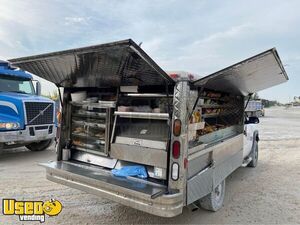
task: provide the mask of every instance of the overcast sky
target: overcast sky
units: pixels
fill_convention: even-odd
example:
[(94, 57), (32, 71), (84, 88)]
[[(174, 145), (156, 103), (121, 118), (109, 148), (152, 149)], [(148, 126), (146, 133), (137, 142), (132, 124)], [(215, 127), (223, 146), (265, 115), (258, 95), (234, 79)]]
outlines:
[[(204, 76), (265, 50), (276, 47), (291, 81), (259, 93), (261, 97), (286, 102), (290, 101), (295, 95), (300, 96), (300, 1), (296, 0), (281, 1), (263, 1), (259, 0), (245, 1), (216, 1), (209, 0), (205, 1), (116, 1), (112, 0), (102, 1), (74, 1), (66, 0), (62, 1), (48, 0), (0, 0), (0, 59), (6, 59), (102, 43), (131, 38), (137, 43), (143, 42), (142, 47), (164, 70), (184, 70)], [(43, 84), (44, 92), (47, 85)]]

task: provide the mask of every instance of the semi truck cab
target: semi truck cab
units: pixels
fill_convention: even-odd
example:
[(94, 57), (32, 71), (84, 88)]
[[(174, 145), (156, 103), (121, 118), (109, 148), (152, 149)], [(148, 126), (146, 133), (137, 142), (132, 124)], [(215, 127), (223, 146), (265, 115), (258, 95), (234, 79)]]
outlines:
[(40, 96), (40, 84), (38, 81), (35, 89), (33, 83), (33, 78), (31, 74), (13, 67), (7, 61), (0, 61), (0, 149), (24, 146), (33, 151), (40, 151), (49, 147), (56, 135), (56, 123), (54, 101)]

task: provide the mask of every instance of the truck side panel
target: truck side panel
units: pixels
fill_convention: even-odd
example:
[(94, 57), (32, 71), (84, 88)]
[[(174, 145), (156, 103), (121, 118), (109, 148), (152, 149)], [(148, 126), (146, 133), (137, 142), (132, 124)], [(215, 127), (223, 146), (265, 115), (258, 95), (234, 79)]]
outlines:
[[(187, 180), (187, 204), (190, 204), (212, 192), (213, 188), (216, 186), (236, 169), (241, 166), (243, 159), (243, 134), (239, 135), (201, 151), (195, 153), (189, 156), (189, 161), (192, 161), (196, 159), (200, 159), (207, 156), (207, 152), (212, 154), (212, 162), (204, 169), (200, 171), (194, 176)], [(191, 163), (187, 169), (192, 170), (191, 166), (195, 166)]]

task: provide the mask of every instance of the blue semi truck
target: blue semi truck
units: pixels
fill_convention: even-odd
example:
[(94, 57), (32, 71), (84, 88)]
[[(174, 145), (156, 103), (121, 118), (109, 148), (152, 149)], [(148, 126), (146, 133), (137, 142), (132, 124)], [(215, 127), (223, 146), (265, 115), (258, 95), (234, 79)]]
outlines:
[(40, 83), (37, 81), (34, 89), (33, 78), (31, 74), (11, 66), (8, 62), (0, 60), (0, 149), (2, 149), (25, 146), (32, 151), (41, 151), (48, 148), (56, 137), (56, 132), (57, 128), (56, 124), (55, 105), (54, 101), (44, 97), (40, 96)]

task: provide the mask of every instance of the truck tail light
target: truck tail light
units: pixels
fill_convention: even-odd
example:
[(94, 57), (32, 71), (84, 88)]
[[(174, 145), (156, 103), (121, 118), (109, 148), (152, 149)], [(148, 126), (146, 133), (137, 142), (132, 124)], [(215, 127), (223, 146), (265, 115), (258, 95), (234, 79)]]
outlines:
[(177, 119), (174, 120), (173, 128), (173, 132), (174, 136), (179, 136), (181, 133), (181, 120)]
[(179, 164), (177, 163), (173, 163), (172, 166), (171, 176), (172, 180), (176, 180), (174, 181), (178, 180), (179, 176)]
[(174, 159), (178, 159), (180, 155), (180, 142), (178, 141), (174, 141), (173, 144), (172, 151), (172, 155)]
[(62, 115), (60, 111), (57, 111), (56, 118), (57, 116), (57, 123), (60, 124), (61, 122)]

